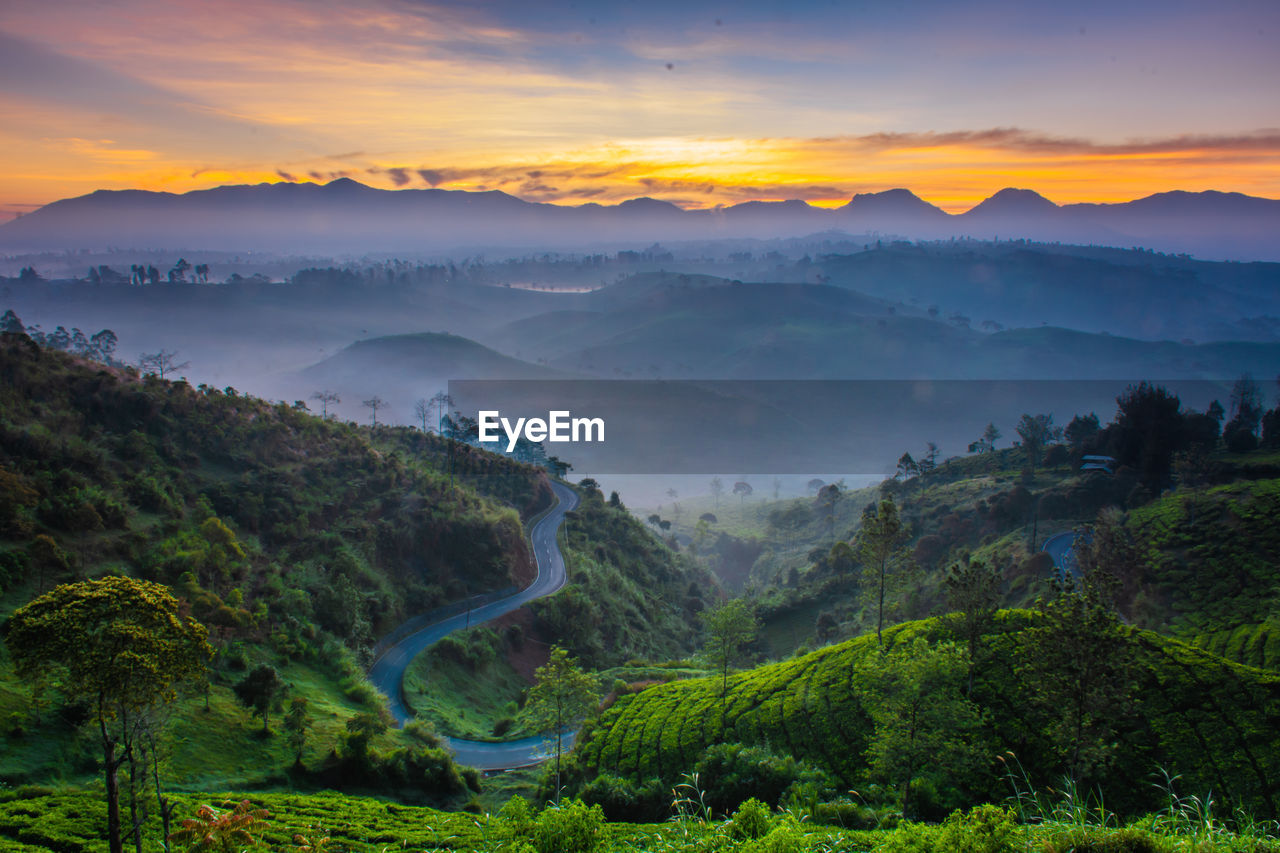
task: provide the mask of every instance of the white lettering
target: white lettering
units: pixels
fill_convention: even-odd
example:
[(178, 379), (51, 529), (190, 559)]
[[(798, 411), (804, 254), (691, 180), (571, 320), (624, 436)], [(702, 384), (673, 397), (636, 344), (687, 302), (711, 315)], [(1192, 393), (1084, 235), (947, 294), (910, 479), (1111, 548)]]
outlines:
[(525, 423), (526, 419), (522, 417), (517, 419), (513, 428), (510, 422), (507, 418), (501, 418), (501, 422), (508, 439), (507, 453), (512, 453), (517, 443), (520, 432)]
[(499, 423), (499, 411), (480, 411), (478, 414), (478, 440), (483, 443), (494, 442), (499, 440), (499, 436), (491, 431), (498, 429)]
[(569, 420), (570, 412), (566, 410), (549, 411), (549, 433), (548, 440), (552, 442), (565, 442), (570, 440), (567, 431), (570, 425)]
[[(581, 440), (586, 442), (599, 441), (604, 442), (604, 420), (600, 418), (574, 418), (572, 422), (572, 441), (576, 442)], [(581, 426), (585, 434), (583, 438), (579, 439), (579, 430)], [(591, 437), (593, 428), (595, 432), (595, 438)]]
[(604, 441), (604, 418), (573, 418), (569, 410), (555, 410), (548, 412), (548, 419), (519, 417), (514, 420), (501, 416), (500, 412), (492, 410), (478, 411), (477, 430), (478, 438), (481, 443), (500, 442), (499, 427), (506, 438), (506, 453), (513, 453), (521, 437), (533, 443), (548, 441), (556, 443)]

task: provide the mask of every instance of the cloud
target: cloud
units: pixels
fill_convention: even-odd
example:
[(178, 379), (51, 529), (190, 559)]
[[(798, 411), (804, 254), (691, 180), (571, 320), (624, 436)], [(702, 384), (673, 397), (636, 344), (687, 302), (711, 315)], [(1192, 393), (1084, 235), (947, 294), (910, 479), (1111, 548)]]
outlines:
[(284, 180), (290, 182), (295, 182), (299, 179), (294, 175), (281, 169), (276, 169), (276, 174)]
[(410, 169), (407, 167), (392, 167), (385, 170), (388, 175), (396, 187), (402, 187), (408, 184), (411, 180), (409, 174)]

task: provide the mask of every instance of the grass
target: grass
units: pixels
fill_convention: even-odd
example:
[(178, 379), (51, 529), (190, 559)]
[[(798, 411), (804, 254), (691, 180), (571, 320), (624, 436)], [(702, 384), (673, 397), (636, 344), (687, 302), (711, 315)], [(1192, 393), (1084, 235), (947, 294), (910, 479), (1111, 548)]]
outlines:
[[(405, 675), (404, 686), (406, 701), (418, 718), (430, 721), (441, 734), (473, 740), (508, 740), (529, 734), (516, 719), (519, 700), (529, 685), (507, 661), (501, 650), (488, 645), (491, 653), (478, 659), (459, 659), (449, 652), (434, 646), (413, 660)], [(450, 635), (457, 643), (449, 648), (469, 649), (488, 644), (486, 629), (479, 628)], [(494, 727), (502, 719), (508, 720), (510, 727), (500, 736), (495, 736)]]
[[(943, 825), (903, 823), (895, 827), (861, 830), (814, 823), (805, 813), (761, 811), (719, 821), (698, 807), (696, 780), (673, 790), (673, 818), (662, 824), (607, 823), (569, 802), (556, 809), (472, 813), (450, 812), (328, 792), (309, 795), (261, 794), (176, 795), (178, 820), (190, 817), (204, 803), (224, 812), (246, 798), (254, 809), (265, 809), (267, 815), (249, 824), (255, 850), (339, 850), (354, 853), (386, 853), (391, 850), (489, 851), (497, 849), (613, 853), (628, 851), (724, 851), (843, 853), (971, 850), (1001, 853), (1030, 850), (1066, 853), (1070, 850), (1145, 851), (1160, 853), (1268, 853), (1280, 849), (1276, 826), (1240, 818), (1226, 822), (1204, 810), (1202, 800), (1178, 797), (1168, 808), (1122, 826), (1112, 813), (1083, 802), (1073, 791), (1040, 803), (1028, 813), (1026, 799), (1014, 798), (1012, 809), (988, 805), (952, 815)], [(97, 853), (108, 850), (103, 835), (106, 812), (98, 792), (79, 790), (0, 789), (0, 849), (17, 853)], [(153, 816), (144, 827), (144, 851), (159, 851), (161, 828)], [(578, 846), (565, 846), (568, 838), (579, 839)]]
[[(166, 735), (168, 744), (166, 783), (186, 790), (281, 784), (294, 759), (281, 730), (283, 713), (271, 714), (271, 735), (262, 735), (262, 723), (238, 703), (229, 685), (216, 684), (210, 688), (208, 711), (202, 695), (187, 695), (170, 706), (173, 712)], [(64, 717), (69, 710), (58, 703), (42, 712), (39, 723), (31, 717), (31, 688), (18, 682), (6, 661), (0, 664), (0, 725), (4, 725), (3, 747), (0, 751), (0, 779), (11, 784), (87, 784), (100, 778), (101, 745), (93, 726), (69, 726)], [(370, 708), (345, 694), (337, 679), (330, 673), (300, 663), (280, 667), (281, 678), (289, 685), (289, 695), (305, 695), (312, 721), (303, 758), (304, 765), (315, 766), (338, 747), (347, 719)], [(373, 742), (379, 749), (411, 743), (400, 730), (390, 730)]]

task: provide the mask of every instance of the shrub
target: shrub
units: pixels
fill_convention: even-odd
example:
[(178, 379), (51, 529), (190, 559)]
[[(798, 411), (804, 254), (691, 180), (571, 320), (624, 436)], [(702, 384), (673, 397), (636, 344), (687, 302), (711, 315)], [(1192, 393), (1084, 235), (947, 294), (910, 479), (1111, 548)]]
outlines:
[(1013, 853), (1019, 832), (1013, 812), (988, 803), (975, 807), (969, 813), (953, 812), (940, 827), (938, 838), (940, 849), (956, 853)]
[(1119, 829), (1107, 829), (1090, 826), (1073, 826), (1065, 831), (1057, 832), (1045, 839), (1042, 849), (1047, 853), (1169, 853), (1173, 848), (1168, 842), (1143, 830), (1132, 826)]
[(773, 826), (773, 821), (769, 807), (754, 797), (744, 802), (733, 814), (728, 827), (731, 837), (738, 840), (751, 839), (758, 839), (769, 833)]
[(584, 785), (578, 795), (589, 804), (599, 804), (609, 821), (646, 823), (660, 822), (670, 815), (670, 789), (659, 778), (652, 778), (639, 785), (631, 780), (604, 773)]
[(533, 843), (538, 853), (590, 853), (600, 845), (605, 818), (600, 805), (589, 806), (580, 800), (575, 799), (543, 810), (536, 820), (533, 831)]
[(745, 853), (798, 853), (809, 848), (804, 835), (799, 825), (794, 820), (787, 820), (775, 827), (761, 838), (742, 845), (740, 849)]
[(821, 788), (829, 784), (823, 772), (790, 756), (779, 756), (762, 747), (727, 743), (714, 745), (705, 751), (695, 767), (695, 771), (704, 787), (705, 801), (718, 813), (726, 813), (748, 799), (754, 797), (771, 806), (777, 806), (788, 790), (799, 783), (814, 783)]

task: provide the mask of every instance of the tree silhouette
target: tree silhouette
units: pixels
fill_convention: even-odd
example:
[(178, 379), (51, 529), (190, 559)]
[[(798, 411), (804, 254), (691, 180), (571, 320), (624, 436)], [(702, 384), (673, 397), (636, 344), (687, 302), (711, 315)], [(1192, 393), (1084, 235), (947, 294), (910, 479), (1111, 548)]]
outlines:
[(745, 500), (745, 498), (753, 493), (753, 487), (748, 483), (744, 481), (739, 481), (734, 484), (732, 491), (740, 496), (740, 507)]
[(891, 498), (886, 498), (877, 505), (868, 506), (863, 516), (861, 529), (857, 538), (857, 553), (863, 564), (863, 569), (866, 579), (862, 587), (874, 596), (877, 615), (877, 644), (882, 646), (882, 639), (887, 591), (900, 572), (905, 559), (902, 543), (906, 538), (907, 532), (900, 519), (896, 505)]
[(169, 351), (162, 349), (155, 353), (142, 353), (139, 358), (139, 366), (143, 372), (157, 375), (162, 379), (168, 375), (189, 368), (190, 362), (176, 363), (177, 351)]
[(719, 477), (713, 477), (709, 484), (710, 490), (714, 499), (715, 510), (719, 508), (719, 501), (724, 489), (723, 483)]
[(377, 425), (376, 415), (379, 409), (385, 407), (386, 403), (381, 398), (374, 396), (373, 398), (363, 401), (362, 404), (371, 409), (371, 425), (376, 428)]
[(322, 419), (328, 420), (329, 416), (327, 408), (330, 403), (340, 403), (341, 399), (338, 394), (327, 389), (312, 393), (310, 399), (320, 401), (322, 406)]

